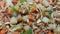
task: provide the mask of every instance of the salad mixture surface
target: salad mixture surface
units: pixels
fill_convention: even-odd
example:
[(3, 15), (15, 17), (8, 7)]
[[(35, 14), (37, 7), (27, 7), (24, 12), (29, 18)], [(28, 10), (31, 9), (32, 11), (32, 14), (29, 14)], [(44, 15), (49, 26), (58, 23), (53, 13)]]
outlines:
[(0, 0), (0, 34), (60, 34), (60, 0)]

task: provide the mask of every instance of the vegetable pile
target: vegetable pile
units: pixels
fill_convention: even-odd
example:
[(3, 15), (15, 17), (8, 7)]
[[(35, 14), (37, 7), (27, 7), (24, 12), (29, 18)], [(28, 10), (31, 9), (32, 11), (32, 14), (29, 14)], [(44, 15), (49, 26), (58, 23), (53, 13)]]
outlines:
[(60, 0), (0, 0), (0, 34), (57, 34), (58, 33), (59, 34), (60, 33), (59, 28), (60, 30)]

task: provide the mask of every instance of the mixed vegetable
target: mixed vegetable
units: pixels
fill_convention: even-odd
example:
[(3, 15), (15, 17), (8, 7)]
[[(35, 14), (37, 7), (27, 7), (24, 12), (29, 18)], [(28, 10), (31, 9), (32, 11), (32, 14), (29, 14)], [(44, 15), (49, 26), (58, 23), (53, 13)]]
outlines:
[(59, 32), (60, 28), (60, 0), (0, 0), (0, 34), (60, 34), (60, 30)]

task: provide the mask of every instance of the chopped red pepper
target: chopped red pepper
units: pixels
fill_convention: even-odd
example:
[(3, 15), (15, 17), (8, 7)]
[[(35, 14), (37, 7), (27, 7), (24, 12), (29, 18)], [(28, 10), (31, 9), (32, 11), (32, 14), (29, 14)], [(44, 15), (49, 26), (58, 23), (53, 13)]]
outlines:
[(8, 9), (5, 11), (7, 12), (5, 13), (10, 15), (11, 14), (11, 10), (9, 9)]
[(36, 9), (34, 8), (32, 8), (32, 13), (34, 13)]
[(23, 11), (20, 9), (18, 9), (18, 13), (21, 13)]
[(12, 2), (15, 4), (19, 3), (18, 2), (18, 0), (13, 0)]
[(56, 2), (52, 2), (51, 6), (52, 4), (52, 6), (56, 5)]
[(2, 29), (0, 32), (0, 34), (6, 34), (7, 30), (8, 29)]
[(3, 7), (1, 8), (5, 7), (6, 3), (3, 1), (0, 2), (0, 7)]
[(32, 15), (29, 15), (29, 20), (34, 21), (35, 21), (35, 20)]

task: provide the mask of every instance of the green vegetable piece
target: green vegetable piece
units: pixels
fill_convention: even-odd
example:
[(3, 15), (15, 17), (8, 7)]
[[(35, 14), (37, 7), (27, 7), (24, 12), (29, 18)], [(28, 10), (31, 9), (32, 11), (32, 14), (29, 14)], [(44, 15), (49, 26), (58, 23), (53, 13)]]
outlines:
[(47, 18), (51, 19), (51, 14), (50, 14), (46, 16)]
[(20, 0), (20, 3), (24, 3), (25, 0)]
[(32, 29), (30, 28), (31, 29), (27, 30), (27, 34), (32, 34)]
[(12, 12), (16, 12), (19, 8), (19, 6), (17, 5), (13, 7), (11, 7)]
[(50, 15), (53, 11), (54, 10), (49, 10)]
[(32, 31), (32, 29), (30, 28), (25, 32), (20, 34), (33, 34)]
[(16, 9), (14, 10), (18, 10), (19, 8), (19, 6), (17, 4), (14, 8)]
[(12, 12), (15, 12), (16, 11), (14, 7), (11, 7)]

